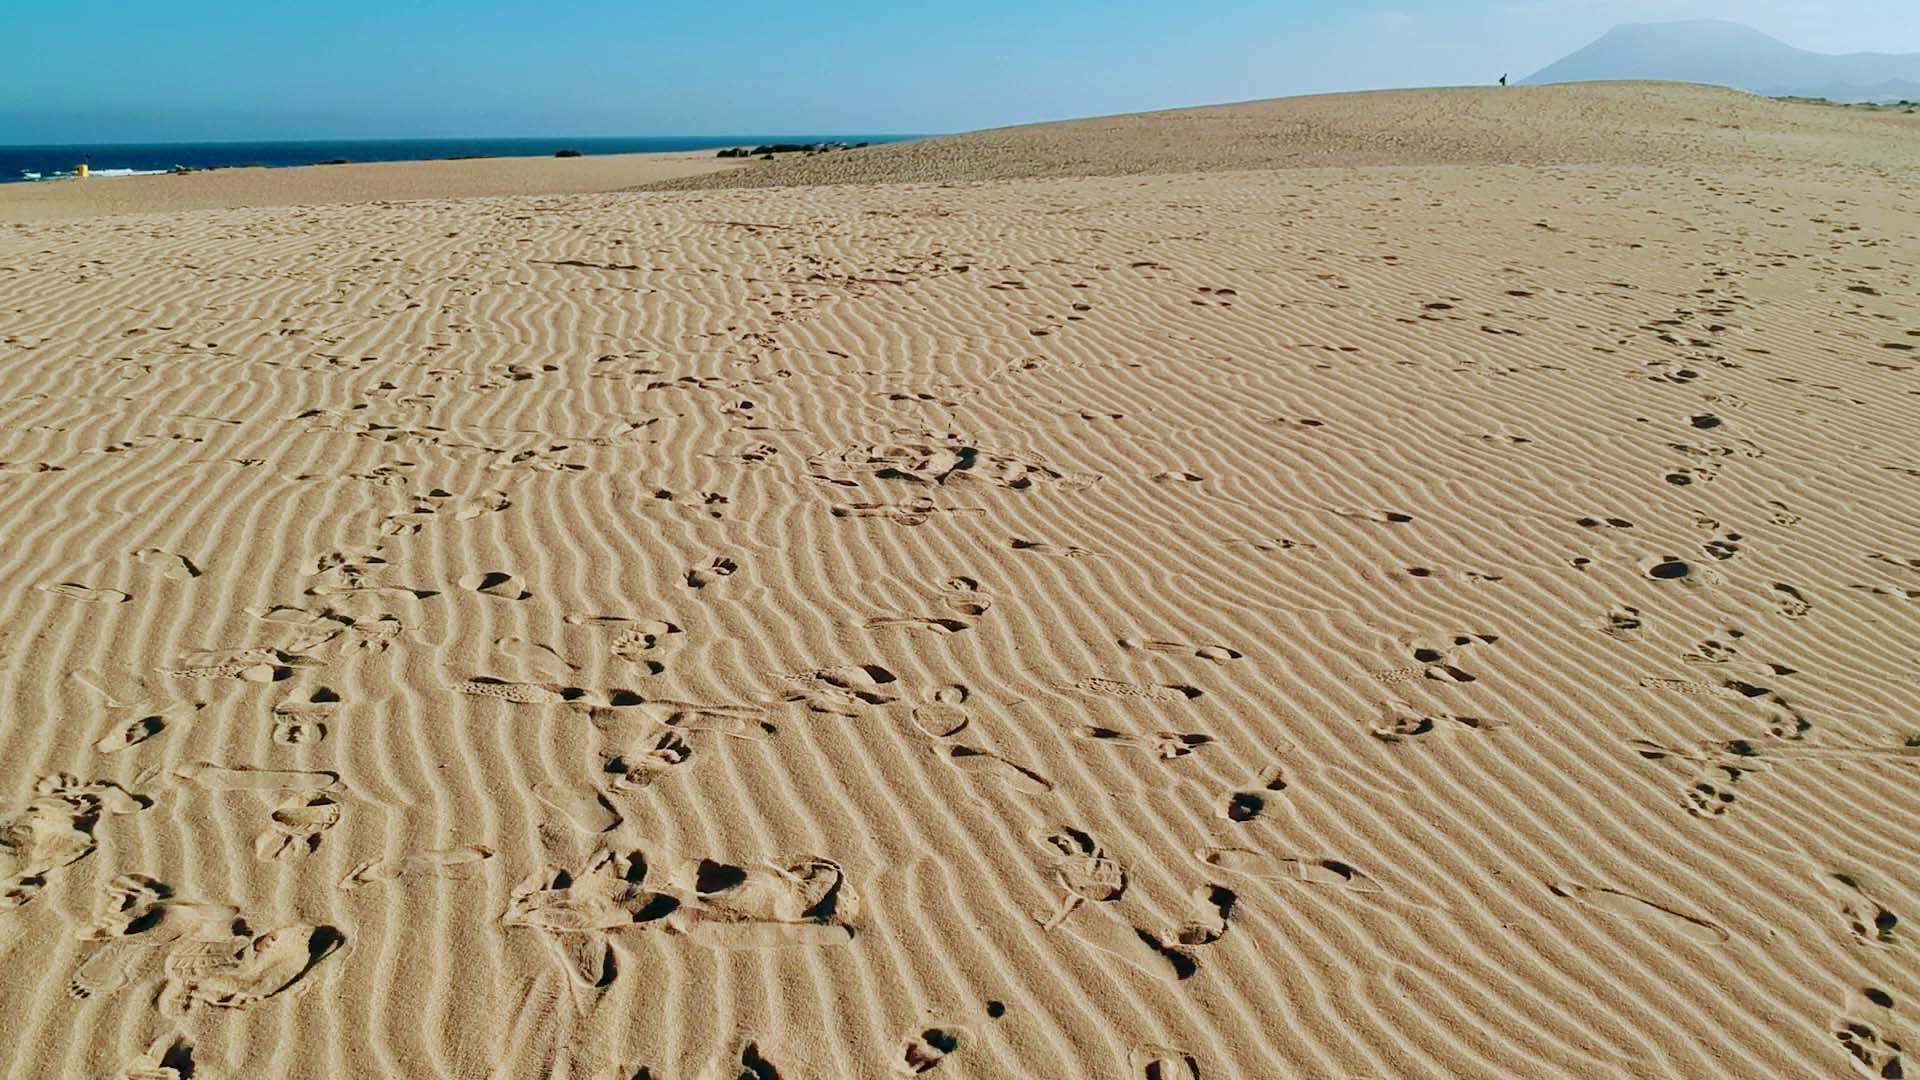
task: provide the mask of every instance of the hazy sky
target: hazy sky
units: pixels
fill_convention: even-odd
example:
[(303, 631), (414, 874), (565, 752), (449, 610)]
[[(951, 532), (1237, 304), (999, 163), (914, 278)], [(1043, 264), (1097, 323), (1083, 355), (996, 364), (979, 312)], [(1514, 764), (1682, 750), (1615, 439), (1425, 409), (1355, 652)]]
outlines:
[(1218, 0), (1203, 5), (1147, 0), (976, 0), (972, 3), (715, 1), (685, 5), (624, 0), (552, 0), (540, 5), (499, 0), (253, 0), (0, 0), (0, 142), (482, 135), (935, 133), (1039, 120), (1335, 90), (1490, 82), (1504, 72), (1521, 79), (1621, 22), (1716, 17), (1740, 20), (1801, 47), (1824, 51), (1920, 52), (1917, 0)]

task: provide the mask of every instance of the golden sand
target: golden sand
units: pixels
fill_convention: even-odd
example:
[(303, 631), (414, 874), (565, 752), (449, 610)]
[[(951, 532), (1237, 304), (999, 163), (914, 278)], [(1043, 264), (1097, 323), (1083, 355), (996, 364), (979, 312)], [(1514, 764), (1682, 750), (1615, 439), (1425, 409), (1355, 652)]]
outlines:
[(588, 156), (577, 158), (497, 158), (311, 166), (291, 168), (230, 168), (187, 173), (0, 185), (0, 223), (90, 217), (113, 214), (267, 206), (290, 206), (511, 195), (597, 192), (732, 169), (742, 162), (701, 154), (674, 153)]
[(1100, 121), (749, 166), (724, 182), (860, 182), (700, 192), (548, 195), (133, 214), (10, 226), (0, 236), (0, 1070), (15, 1077), (615, 1077), (1607, 1078), (1887, 1077), (1915, 1068), (1920, 746), (1920, 325), (1914, 121), (1669, 86), (1324, 98)]

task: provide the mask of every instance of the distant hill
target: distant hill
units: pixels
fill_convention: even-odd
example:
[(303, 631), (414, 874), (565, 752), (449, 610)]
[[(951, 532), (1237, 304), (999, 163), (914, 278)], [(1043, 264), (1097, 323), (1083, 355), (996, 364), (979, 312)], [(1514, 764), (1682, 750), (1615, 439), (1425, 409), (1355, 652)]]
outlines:
[(1718, 19), (1619, 25), (1596, 41), (1523, 80), (1530, 84), (1625, 80), (1667, 80), (1722, 85), (1768, 96), (1818, 97), (1841, 101), (1920, 100), (1920, 54), (1859, 53), (1843, 55), (1823, 54), (1795, 48), (1743, 24)]

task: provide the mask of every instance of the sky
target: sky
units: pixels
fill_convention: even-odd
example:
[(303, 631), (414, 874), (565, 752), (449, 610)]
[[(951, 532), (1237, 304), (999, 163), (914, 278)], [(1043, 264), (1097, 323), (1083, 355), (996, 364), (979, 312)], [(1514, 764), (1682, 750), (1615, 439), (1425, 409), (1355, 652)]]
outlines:
[(698, 3), (470, 0), (253, 0), (0, 0), (0, 143), (504, 136), (941, 133), (1036, 121), (1330, 91), (1490, 82), (1505, 72), (1517, 80), (1586, 44), (1617, 23), (1712, 17), (1741, 21), (1799, 47), (1826, 52), (1920, 52), (1920, 18), (1913, 0), (1218, 0), (1203, 5), (1149, 0), (974, 0), (970, 3), (720, 0)]

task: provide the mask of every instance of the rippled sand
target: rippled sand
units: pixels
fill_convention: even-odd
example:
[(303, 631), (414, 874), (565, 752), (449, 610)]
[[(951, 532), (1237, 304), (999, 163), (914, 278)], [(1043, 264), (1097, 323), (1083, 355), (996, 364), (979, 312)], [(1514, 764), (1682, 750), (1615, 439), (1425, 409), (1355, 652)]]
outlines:
[(613, 1077), (1632, 1078), (1896, 1076), (1915, 1065), (1916, 765), (1920, 765), (1920, 349), (1913, 119), (1666, 86), (1358, 96), (1089, 122), (749, 166), (723, 182), (822, 185), (135, 213), (0, 229), (0, 1075), (11, 1077)]

